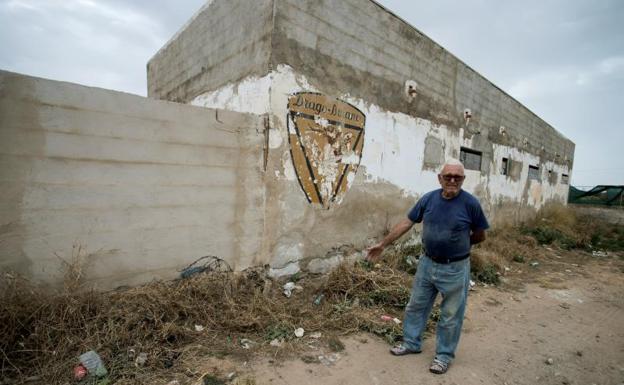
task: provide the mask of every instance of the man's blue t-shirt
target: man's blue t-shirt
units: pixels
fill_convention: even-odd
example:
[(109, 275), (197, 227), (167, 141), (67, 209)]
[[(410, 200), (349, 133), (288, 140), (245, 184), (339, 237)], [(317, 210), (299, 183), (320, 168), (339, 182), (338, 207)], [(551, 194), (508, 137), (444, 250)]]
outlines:
[(433, 257), (439, 257), (451, 259), (460, 259), (470, 253), (470, 231), (489, 229), (489, 225), (478, 200), (471, 194), (462, 190), (455, 198), (448, 199), (442, 198), (442, 188), (425, 194), (416, 204), (408, 214), (410, 221), (418, 223), (423, 222), (423, 228), (422, 239), (426, 254)]

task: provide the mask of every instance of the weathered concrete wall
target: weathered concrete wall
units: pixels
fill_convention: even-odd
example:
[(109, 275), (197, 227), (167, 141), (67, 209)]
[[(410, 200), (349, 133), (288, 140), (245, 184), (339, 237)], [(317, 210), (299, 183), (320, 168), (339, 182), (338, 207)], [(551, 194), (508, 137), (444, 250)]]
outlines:
[[(310, 258), (346, 256), (363, 247), (401, 217), (420, 195), (437, 187), (437, 170), (445, 158), (460, 156), (461, 147), (481, 152), (481, 170), (468, 170), (464, 188), (479, 198), (493, 222), (520, 217), (550, 201), (566, 202), (568, 187), (561, 179), (562, 173), (571, 176), (574, 144), (515, 100), (421, 33), (374, 2), (368, 0), (322, 1), (274, 0), (270, 63), (266, 71), (231, 80), (229, 84), (217, 86), (198, 80), (193, 89), (205, 89), (201, 94), (189, 92), (181, 98), (197, 106), (270, 114), (267, 194), (265, 243), (260, 254), (262, 259), (287, 273), (306, 266)], [(323, 210), (306, 200), (300, 175), (296, 171), (292, 144), (294, 120), (288, 106), (290, 97), (299, 92), (314, 92), (347, 102), (364, 114), (366, 120), (363, 150), (358, 158), (359, 168), (342, 200)], [(329, 159), (312, 148), (309, 153), (310, 170)], [(312, 114), (321, 132), (327, 123), (319, 114)], [(538, 179), (529, 178), (529, 166), (539, 167)], [(164, 65), (159, 70), (178, 74), (178, 68)], [(509, 159), (508, 173), (501, 173), (503, 158)], [(213, 46), (209, 37), (203, 37), (203, 45)], [(321, 260), (312, 259), (311, 266), (322, 265)]]
[(148, 97), (180, 102), (187, 102), (199, 94), (252, 75), (264, 74), (269, 70), (273, 14), (273, 0), (256, 0), (252, 2), (243, 0), (213, 1), (209, 0), (196, 14), (147, 64), (148, 88)]
[(142, 282), (155, 277), (168, 278), (176, 276), (178, 270), (201, 256), (218, 255), (238, 269), (257, 263), (253, 259), (261, 246), (264, 226), (264, 183), (263, 158), (265, 139), (263, 118), (255, 115), (213, 110), (149, 99), (122, 93), (0, 72), (0, 269), (18, 271), (38, 281), (57, 282), (61, 279), (60, 258), (71, 260), (73, 244), (80, 245), (85, 251), (87, 278), (102, 288)]

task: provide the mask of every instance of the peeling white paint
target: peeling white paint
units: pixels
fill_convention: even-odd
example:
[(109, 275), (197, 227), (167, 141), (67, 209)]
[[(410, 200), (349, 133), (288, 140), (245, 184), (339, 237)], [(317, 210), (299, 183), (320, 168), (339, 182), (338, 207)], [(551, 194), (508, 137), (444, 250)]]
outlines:
[(274, 130), (269, 130), (269, 148), (271, 149), (275, 149), (280, 148), (283, 142), (283, 137), (278, 130), (272, 129)]
[(257, 114), (265, 114), (269, 112), (269, 105), (270, 89), (272, 82), (272, 73), (263, 77), (250, 77), (236, 84), (229, 84), (215, 91), (202, 94), (193, 99), (190, 103), (192, 105), (210, 108), (217, 108), (230, 110), (240, 112), (245, 112)]
[[(361, 157), (348, 151), (338, 160), (328, 148), (319, 148), (312, 143), (304, 143), (314, 154), (313, 158), (320, 159), (320, 164), (314, 164), (328, 181), (333, 179), (331, 174), (336, 168), (328, 166), (339, 161), (345, 164), (361, 164), (360, 173), (364, 173), (363, 183), (389, 182), (401, 189), (405, 197), (416, 197), (439, 187), (436, 170), (424, 167), (425, 139), (430, 136), (443, 142), (443, 153), (445, 158), (456, 157), (461, 146), (472, 148), (475, 133), (470, 129), (470, 123), (458, 130), (405, 114), (387, 111), (360, 98), (352, 98), (347, 91), (339, 98), (359, 108), (366, 116), (364, 147)], [(467, 170), (463, 189), (470, 192), (477, 191), (490, 202), (507, 201), (523, 202), (537, 208), (551, 200), (566, 201), (568, 185), (561, 183), (561, 173), (571, 174), (567, 167), (549, 161), (540, 163), (540, 158), (521, 149), (492, 143), (493, 152), (489, 175), (483, 175), (478, 171)], [(295, 182), (297, 178), (290, 157), (286, 127), (293, 129), (294, 124), (286, 125), (288, 98), (292, 93), (305, 91), (319, 92), (304, 76), (296, 74), (289, 65), (279, 65), (276, 70), (263, 77), (250, 77), (240, 82), (237, 86), (229, 85), (218, 90), (199, 96), (192, 104), (216, 108), (226, 108), (242, 112), (261, 113), (271, 112), (274, 127), (269, 136), (269, 149), (274, 150), (284, 150), (281, 164), (283, 173), (276, 173), (276, 177)], [(503, 157), (522, 162), (522, 172), (516, 181), (499, 173)], [(528, 180), (528, 167), (530, 165), (541, 165), (541, 182)], [(551, 185), (548, 181), (548, 170), (558, 173), (557, 184)], [(317, 123), (321, 126), (327, 126), (327, 122), (317, 116)], [(348, 187), (354, 183), (355, 177), (351, 174), (347, 180)], [(332, 186), (321, 186), (324, 192)]]

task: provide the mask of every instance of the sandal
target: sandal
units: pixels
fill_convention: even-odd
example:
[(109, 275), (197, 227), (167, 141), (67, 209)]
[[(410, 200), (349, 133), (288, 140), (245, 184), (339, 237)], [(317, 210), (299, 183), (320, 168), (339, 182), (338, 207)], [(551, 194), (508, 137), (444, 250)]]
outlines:
[(391, 354), (397, 356), (401, 356), (409, 354), (417, 354), (422, 352), (419, 349), (418, 351), (409, 349), (409, 348), (402, 344), (400, 344), (391, 348), (390, 351)]
[(438, 374), (443, 374), (448, 370), (449, 364), (445, 362), (441, 361), (437, 359), (434, 359), (429, 369), (431, 373)]

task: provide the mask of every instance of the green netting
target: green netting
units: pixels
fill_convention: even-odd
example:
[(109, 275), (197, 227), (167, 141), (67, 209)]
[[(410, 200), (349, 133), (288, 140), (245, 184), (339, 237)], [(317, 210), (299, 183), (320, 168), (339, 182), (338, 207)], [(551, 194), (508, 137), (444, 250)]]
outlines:
[(570, 186), (568, 200), (569, 203), (580, 204), (588, 204), (614, 206), (624, 206), (624, 186), (620, 185), (598, 185), (586, 191), (577, 188), (573, 186)]

